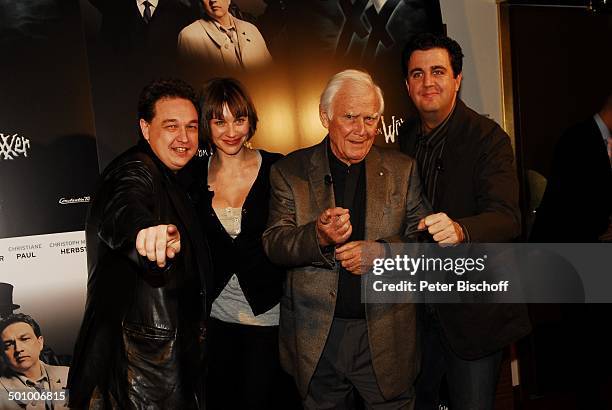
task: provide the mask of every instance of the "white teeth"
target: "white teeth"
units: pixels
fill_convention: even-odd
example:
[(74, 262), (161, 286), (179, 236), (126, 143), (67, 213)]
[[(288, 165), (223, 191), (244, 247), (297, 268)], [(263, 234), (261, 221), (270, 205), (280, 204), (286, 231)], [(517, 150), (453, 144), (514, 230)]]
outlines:
[(187, 149), (183, 147), (179, 147), (175, 148), (175, 150), (181, 153), (183, 153), (187, 151)]

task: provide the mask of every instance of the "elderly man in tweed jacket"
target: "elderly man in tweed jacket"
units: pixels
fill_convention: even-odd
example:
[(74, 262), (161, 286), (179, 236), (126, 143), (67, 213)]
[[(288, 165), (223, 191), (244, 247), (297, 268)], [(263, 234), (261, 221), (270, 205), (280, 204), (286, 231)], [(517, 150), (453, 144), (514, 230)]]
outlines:
[(427, 228), (437, 242), (457, 243), (456, 226), (445, 214), (428, 215), (430, 208), (422, 196), (415, 161), (396, 151), (377, 148), (373, 144), (384, 103), (380, 89), (366, 72), (347, 70), (333, 76), (320, 99), (320, 119), (330, 134), (320, 144), (292, 153), (272, 166), (269, 226), (263, 237), (265, 250), (273, 262), (290, 267), (284, 294), (281, 300), (280, 340), (282, 365), (295, 379), (307, 409), (351, 408), (352, 389), (356, 389), (371, 409), (412, 409), (414, 397), (413, 383), (418, 371), (415, 306), (411, 304), (363, 304), (360, 297), (360, 273), (365, 272), (368, 258), (384, 255), (384, 245), (374, 241), (389, 241), (417, 228)]

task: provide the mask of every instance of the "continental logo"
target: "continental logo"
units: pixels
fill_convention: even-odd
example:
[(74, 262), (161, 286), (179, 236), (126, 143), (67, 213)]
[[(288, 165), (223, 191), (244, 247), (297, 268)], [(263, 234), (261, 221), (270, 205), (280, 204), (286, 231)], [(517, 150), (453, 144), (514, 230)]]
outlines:
[(58, 200), (59, 204), (64, 205), (76, 204), (85, 203), (89, 203), (90, 201), (90, 196), (82, 196), (84, 197), (74, 198), (65, 198), (63, 197)]

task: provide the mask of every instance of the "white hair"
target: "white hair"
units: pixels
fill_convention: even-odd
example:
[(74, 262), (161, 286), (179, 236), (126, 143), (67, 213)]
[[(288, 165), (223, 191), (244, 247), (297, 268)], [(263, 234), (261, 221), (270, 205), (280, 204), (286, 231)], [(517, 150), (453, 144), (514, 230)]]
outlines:
[(328, 114), (327, 115), (330, 120), (333, 116), (333, 112), (332, 107), (334, 98), (340, 89), (347, 83), (352, 82), (359, 86), (372, 88), (374, 90), (379, 101), (379, 116), (384, 111), (384, 101), (383, 94), (381, 89), (367, 72), (353, 69), (347, 69), (336, 74), (329, 80), (320, 98), (320, 110)]

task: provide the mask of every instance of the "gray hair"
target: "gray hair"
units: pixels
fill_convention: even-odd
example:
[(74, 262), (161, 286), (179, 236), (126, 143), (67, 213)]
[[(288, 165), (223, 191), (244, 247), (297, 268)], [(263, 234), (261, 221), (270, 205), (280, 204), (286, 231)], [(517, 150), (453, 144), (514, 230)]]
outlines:
[(380, 108), (378, 114), (382, 114), (384, 110), (384, 101), (383, 94), (381, 89), (367, 72), (353, 69), (347, 69), (336, 74), (329, 80), (320, 98), (320, 107), (321, 111), (326, 112), (330, 120), (333, 117), (332, 104), (335, 97), (338, 92), (346, 83), (353, 82), (360, 86), (374, 89), (379, 101)]

